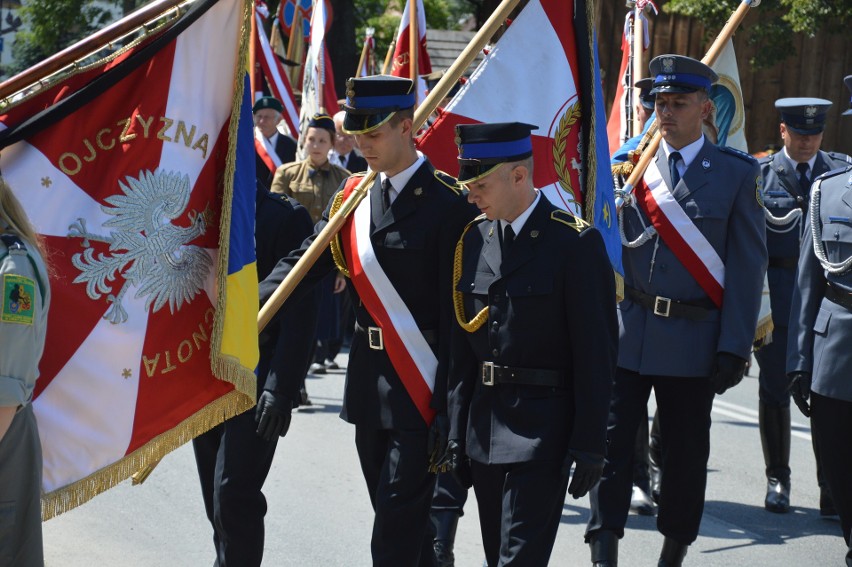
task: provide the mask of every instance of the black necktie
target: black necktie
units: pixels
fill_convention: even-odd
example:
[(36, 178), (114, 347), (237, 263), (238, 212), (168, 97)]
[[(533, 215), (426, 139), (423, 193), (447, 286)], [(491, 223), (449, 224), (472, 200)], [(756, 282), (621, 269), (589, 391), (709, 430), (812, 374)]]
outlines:
[(810, 182), (808, 176), (808, 172), (809, 168), (808, 163), (804, 162), (798, 164), (796, 168), (799, 173), (799, 182), (802, 193), (802, 195), (807, 195), (810, 187)]
[(681, 154), (676, 151), (669, 154), (669, 162), (670, 172), (672, 183), (672, 190), (676, 187), (680, 179), (680, 175), (677, 168), (677, 162), (681, 160)]
[(339, 155), (339, 157), (341, 164), (345, 166), (346, 162), (346, 157), (343, 155)]
[(515, 238), (515, 233), (511, 225), (507, 224), (504, 230), (503, 235), (503, 242), (502, 253), (504, 257), (510, 248)]
[(381, 184), (381, 188), (383, 208), (383, 213), (387, 211), (391, 207), (390, 193), (392, 186), (390, 179), (386, 177)]

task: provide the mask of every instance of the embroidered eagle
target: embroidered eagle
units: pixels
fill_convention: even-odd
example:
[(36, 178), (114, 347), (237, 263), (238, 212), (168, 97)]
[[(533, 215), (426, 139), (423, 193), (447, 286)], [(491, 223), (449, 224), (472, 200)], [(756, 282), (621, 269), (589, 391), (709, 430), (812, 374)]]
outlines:
[[(112, 305), (103, 317), (115, 325), (127, 321), (128, 315), (121, 302), (129, 286), (137, 286), (135, 298), (146, 297), (146, 310), (158, 311), (167, 303), (172, 314), (201, 291), (212, 266), (210, 255), (201, 247), (187, 244), (205, 233), (211, 214), (209, 207), (200, 214), (193, 210), (188, 215), (190, 223), (187, 228), (171, 223), (184, 213), (192, 193), (188, 175), (158, 170), (154, 172), (143, 170), (138, 178), (128, 177), (118, 183), (123, 192), (104, 199), (110, 206), (102, 205), (101, 210), (114, 217), (103, 223), (104, 227), (113, 229), (108, 237), (88, 232), (85, 219), (81, 218), (69, 226), (69, 237), (82, 238), (83, 252), (73, 255), (72, 264), (81, 272), (73, 283), (85, 283), (88, 297), (97, 301), (104, 293)], [(109, 243), (109, 254), (95, 253), (90, 241)], [(118, 293), (113, 293), (113, 282), (120, 274), (125, 281)]]

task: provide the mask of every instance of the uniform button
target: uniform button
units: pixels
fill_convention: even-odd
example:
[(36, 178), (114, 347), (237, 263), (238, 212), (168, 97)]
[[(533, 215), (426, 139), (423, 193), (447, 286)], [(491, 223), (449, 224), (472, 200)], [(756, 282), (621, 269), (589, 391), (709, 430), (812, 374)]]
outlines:
[(661, 272), (665, 272), (667, 269), (667, 265), (663, 263), (664, 264), (660, 264), (660, 270)]
[(499, 349), (496, 349), (496, 348), (492, 350), (492, 355), (496, 357), (499, 356)]
[(471, 283), (470, 285), (470, 289), (473, 290), (475, 287), (475, 283)]
[(497, 329), (499, 328), (499, 323), (497, 321), (493, 321), (495, 322), (492, 322), (492, 328), (496, 330)]
[(834, 236), (835, 238), (835, 240), (839, 240), (840, 236), (839, 231), (836, 231)]

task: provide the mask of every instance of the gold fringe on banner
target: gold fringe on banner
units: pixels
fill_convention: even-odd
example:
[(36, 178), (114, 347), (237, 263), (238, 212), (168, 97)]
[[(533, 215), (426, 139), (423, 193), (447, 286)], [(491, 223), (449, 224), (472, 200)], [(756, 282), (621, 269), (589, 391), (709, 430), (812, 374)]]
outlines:
[(76, 482), (42, 495), (42, 520), (47, 520), (78, 506), (139, 472), (143, 479), (165, 455), (226, 420), (255, 406), (256, 380), (253, 369), (244, 368), (236, 358), (220, 353), (224, 326), (225, 304), (227, 300), (226, 285), (236, 152), (237, 133), (244, 90), (243, 76), (246, 71), (249, 29), (251, 21), (251, 2), (242, 0), (243, 20), (240, 31), (239, 55), (234, 75), (234, 93), (229, 131), (229, 144), (226, 166), (220, 226), (220, 250), (217, 269), (218, 295), (211, 342), (211, 369), (216, 378), (234, 384), (235, 390), (212, 402), (171, 429), (161, 434), (130, 454)]

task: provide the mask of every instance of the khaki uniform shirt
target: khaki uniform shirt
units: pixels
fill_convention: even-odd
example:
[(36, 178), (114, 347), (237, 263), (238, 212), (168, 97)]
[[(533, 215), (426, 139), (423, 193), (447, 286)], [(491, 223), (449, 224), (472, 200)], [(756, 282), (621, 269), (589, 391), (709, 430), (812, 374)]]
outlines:
[(329, 201), (340, 187), (341, 183), (351, 175), (347, 170), (327, 162), (319, 168), (312, 167), (308, 159), (301, 161), (282, 165), (276, 170), (271, 188), (272, 193), (283, 193), (293, 198), (303, 205), (309, 212), (314, 223), (319, 221)]

